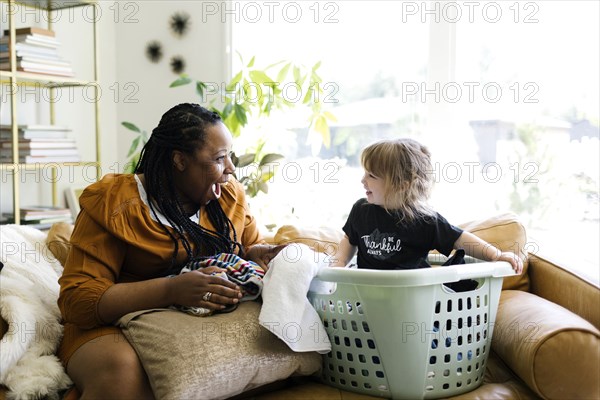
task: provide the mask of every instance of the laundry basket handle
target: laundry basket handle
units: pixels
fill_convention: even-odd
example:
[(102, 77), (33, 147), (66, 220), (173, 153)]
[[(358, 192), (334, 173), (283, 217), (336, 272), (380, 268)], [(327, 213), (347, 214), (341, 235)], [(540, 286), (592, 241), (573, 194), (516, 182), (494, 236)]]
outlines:
[(426, 268), (406, 270), (381, 270), (338, 268), (328, 267), (320, 269), (316, 277), (320, 281), (379, 286), (421, 286), (476, 278), (514, 276), (510, 263), (503, 262), (490, 262), (472, 263), (442, 267)]
[(508, 262), (504, 261), (498, 261), (496, 262), (487, 262), (463, 264), (454, 266), (458, 277), (457, 280), (470, 279), (485, 277), (503, 277), (513, 275), (515, 274)]

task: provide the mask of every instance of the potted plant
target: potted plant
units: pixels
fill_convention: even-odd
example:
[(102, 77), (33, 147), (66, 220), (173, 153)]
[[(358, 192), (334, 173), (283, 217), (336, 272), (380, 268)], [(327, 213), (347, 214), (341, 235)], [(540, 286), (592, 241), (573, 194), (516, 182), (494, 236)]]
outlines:
[[(321, 63), (308, 67), (287, 61), (281, 61), (262, 69), (255, 67), (255, 56), (246, 65), (240, 57), (243, 66), (223, 88), (212, 94), (220, 94), (208, 103), (207, 107), (219, 114), (235, 139), (243, 133), (243, 129), (250, 123), (258, 123), (270, 117), (274, 113), (299, 106), (306, 107), (309, 111), (307, 122), (310, 136), (318, 137), (322, 144), (329, 148), (330, 142), (329, 121), (335, 121), (335, 117), (329, 112), (323, 109), (323, 92), (322, 81), (317, 72)], [(240, 155), (234, 154), (232, 158), (238, 179), (244, 186), (249, 197), (254, 197), (260, 192), (268, 193), (268, 183), (275, 173), (276, 161), (284, 157), (280, 154), (267, 152), (265, 148), (266, 142), (260, 138), (252, 148), (248, 148)], [(129, 121), (121, 124), (136, 134), (128, 153), (128, 160), (126, 172), (132, 172), (139, 157), (139, 152), (148, 138), (148, 134)], [(203, 101), (207, 96), (207, 90), (212, 88), (208, 83), (194, 79), (184, 73), (169, 86), (173, 88), (194, 84), (196, 92)], [(283, 88), (291, 86), (302, 95), (300, 101), (294, 101), (286, 96)]]

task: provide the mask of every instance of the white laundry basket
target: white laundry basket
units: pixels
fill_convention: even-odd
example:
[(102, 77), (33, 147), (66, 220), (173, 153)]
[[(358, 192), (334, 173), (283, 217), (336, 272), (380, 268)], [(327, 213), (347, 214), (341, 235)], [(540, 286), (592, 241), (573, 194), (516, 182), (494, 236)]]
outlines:
[[(515, 274), (507, 262), (488, 263), (468, 258), (466, 265), (447, 266), (412, 270), (395, 270), (391, 271), (341, 268), (323, 268), (317, 276), (320, 281), (335, 282), (335, 291), (329, 295), (309, 292), (308, 297), (321, 318), (332, 345), (332, 351), (324, 356), (322, 381), (337, 388), (369, 395), (398, 399), (426, 399), (452, 396), (473, 390), (481, 384), (484, 375), (503, 278)], [(454, 293), (442, 284), (463, 279), (478, 280), (477, 288), (471, 291)], [(430, 259), (430, 264), (439, 264), (445, 259)]]

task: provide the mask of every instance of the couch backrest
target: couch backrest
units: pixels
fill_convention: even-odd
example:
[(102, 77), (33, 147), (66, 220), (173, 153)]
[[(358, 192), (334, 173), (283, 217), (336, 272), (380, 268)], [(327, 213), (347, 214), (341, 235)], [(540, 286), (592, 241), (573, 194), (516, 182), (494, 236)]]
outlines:
[(586, 280), (565, 268), (541, 257), (537, 255), (530, 255), (529, 260), (530, 266), (529, 271), (531, 292), (537, 295), (562, 306), (577, 314), (588, 321), (598, 329), (600, 329), (600, 289), (597, 284)]
[(530, 283), (528, 271), (529, 267), (527, 248), (527, 237), (525, 228), (516, 215), (511, 213), (507, 213), (485, 219), (468, 222), (459, 225), (459, 227), (474, 234), (483, 240), (493, 245), (503, 251), (511, 251), (519, 255), (523, 261), (524, 265), (524, 269), (521, 275), (505, 278), (503, 284), (503, 289), (530, 291)]

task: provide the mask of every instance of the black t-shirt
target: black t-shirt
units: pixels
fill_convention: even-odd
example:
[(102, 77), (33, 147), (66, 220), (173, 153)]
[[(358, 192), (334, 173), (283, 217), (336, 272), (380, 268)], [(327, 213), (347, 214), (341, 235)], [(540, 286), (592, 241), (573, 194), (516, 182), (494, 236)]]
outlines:
[(369, 203), (364, 198), (357, 201), (353, 206), (347, 221), (343, 228), (351, 244), (358, 247), (357, 263), (359, 268), (386, 269), (409, 269), (430, 267), (426, 260), (428, 252), (434, 249), (447, 256), (452, 252), (454, 243), (464, 231), (452, 225), (443, 217), (437, 213), (432, 216), (419, 219), (410, 224), (398, 223), (398, 219), (389, 214), (383, 207)]

